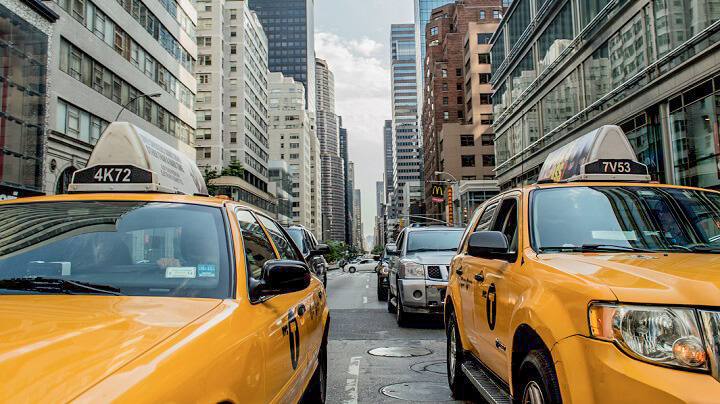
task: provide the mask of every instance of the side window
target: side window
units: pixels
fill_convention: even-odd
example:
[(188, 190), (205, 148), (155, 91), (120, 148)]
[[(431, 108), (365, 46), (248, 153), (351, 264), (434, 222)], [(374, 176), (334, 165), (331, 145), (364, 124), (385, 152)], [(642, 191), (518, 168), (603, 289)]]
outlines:
[(283, 260), (296, 260), (303, 261), (303, 259), (296, 254), (296, 251), (293, 246), (285, 236), (279, 226), (272, 220), (262, 215), (258, 215), (262, 223), (268, 231), (269, 234), (278, 251), (280, 257), (279, 258)]
[(307, 241), (308, 241), (310, 251), (311, 250), (315, 250), (317, 246), (317, 243), (312, 234), (305, 230), (303, 230), (304, 233)]
[(471, 219), (468, 223), (468, 225), (465, 230), (460, 243), (460, 247), (459, 251), (465, 251), (465, 246), (470, 235), (473, 232), (471, 226), (476, 222), (483, 211), (483, 205), (475, 210)]
[(404, 230), (403, 232), (401, 232), (396, 241), (396, 244), (398, 251), (402, 252), (403, 247), (403, 243), (405, 234)]
[(258, 279), (262, 279), (262, 268), (266, 261), (271, 260), (276, 258), (272, 245), (266, 234), (253, 215), (248, 211), (241, 210), (236, 212), (239, 226), (242, 232), (243, 242), (248, 270), (251, 277)]
[(517, 252), (518, 242), (518, 224), (517, 199), (512, 197), (502, 201), (496, 220), (492, 227), (492, 231), (501, 231), (506, 237), (510, 247), (510, 252)]
[(484, 231), (489, 230), (493, 217), (498, 205), (496, 203), (487, 207), (484, 211), (474, 231)]

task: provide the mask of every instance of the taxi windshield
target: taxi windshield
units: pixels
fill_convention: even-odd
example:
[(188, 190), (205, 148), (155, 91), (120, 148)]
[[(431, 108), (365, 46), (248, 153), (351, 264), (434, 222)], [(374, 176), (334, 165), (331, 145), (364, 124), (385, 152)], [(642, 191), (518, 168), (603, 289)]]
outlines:
[(531, 224), (534, 250), (540, 252), (573, 251), (666, 251), (707, 253), (720, 253), (720, 194), (715, 192), (675, 188), (634, 186), (620, 187), (599, 187), (568, 187), (544, 189), (533, 191)]
[(0, 294), (55, 293), (104, 293), (139, 296), (168, 296), (210, 298), (229, 298), (231, 293), (228, 246), (222, 212), (219, 208), (172, 203), (102, 201), (74, 201), (70, 202), (24, 203), (0, 206)]

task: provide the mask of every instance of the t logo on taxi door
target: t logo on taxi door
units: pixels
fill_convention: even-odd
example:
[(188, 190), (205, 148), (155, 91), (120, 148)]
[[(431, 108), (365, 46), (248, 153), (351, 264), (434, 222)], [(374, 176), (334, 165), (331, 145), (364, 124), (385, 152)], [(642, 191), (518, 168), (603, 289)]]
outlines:
[(292, 366), (294, 371), (296, 369), (299, 361), (300, 349), (300, 344), (299, 325), (297, 319), (294, 314), (292, 310), (288, 312), (288, 330), (290, 347), (291, 361)]
[(497, 307), (496, 296), (496, 288), (494, 284), (491, 284), (488, 290), (486, 304), (487, 316), (488, 324), (491, 331), (495, 328)]

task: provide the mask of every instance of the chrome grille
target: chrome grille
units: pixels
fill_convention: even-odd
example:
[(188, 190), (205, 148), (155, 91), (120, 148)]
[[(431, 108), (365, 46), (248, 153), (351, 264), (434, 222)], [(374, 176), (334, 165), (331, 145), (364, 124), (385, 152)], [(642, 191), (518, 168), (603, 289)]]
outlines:
[(428, 266), (427, 269), (428, 278), (435, 279), (442, 279), (442, 274), (441, 270), (439, 266)]
[(699, 312), (704, 335), (706, 348), (708, 349), (709, 362), (711, 372), (714, 378), (720, 380), (720, 312), (716, 311), (708, 311), (700, 310)]

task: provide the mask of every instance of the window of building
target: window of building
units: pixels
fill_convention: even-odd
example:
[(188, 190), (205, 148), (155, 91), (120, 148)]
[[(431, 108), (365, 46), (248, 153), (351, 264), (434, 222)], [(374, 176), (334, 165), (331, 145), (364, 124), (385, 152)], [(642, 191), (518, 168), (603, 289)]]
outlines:
[(233, 162), (237, 161), (237, 150), (230, 150), (229, 157), (230, 161)]
[(232, 107), (236, 107), (237, 105), (237, 96), (230, 96), (230, 106)]
[(461, 158), (461, 166), (464, 167), (475, 167), (475, 155), (462, 155)]
[(230, 132), (230, 143), (237, 143), (237, 132)]
[(493, 154), (483, 154), (482, 157), (483, 163), (481, 164), (486, 167), (495, 165), (495, 155)]
[(448, 97), (443, 97), (442, 104), (445, 105), (449, 105), (449, 101)]
[(211, 55), (198, 55), (198, 64), (201, 65), (209, 66), (212, 64), (211, 61)]
[(493, 12), (493, 18), (498, 20), (502, 18), (501, 12), (497, 10), (496, 10), (494, 11)]
[(482, 146), (490, 146), (494, 145), (494, 142), (493, 135), (482, 135), (482, 139), (481, 142)]
[(462, 91), (462, 84), (463, 83), (459, 82), (456, 85), (456, 90), (458, 91)]
[(492, 104), (492, 94), (479, 94), (480, 104), (482, 104), (487, 105)]
[(230, 64), (230, 72), (236, 72), (237, 70), (237, 62), (233, 61), (231, 61)]
[(458, 96), (456, 100), (457, 102), (457, 104), (463, 104), (463, 97), (459, 96)]
[(448, 83), (442, 83), (442, 90), (443, 92), (447, 92), (449, 90), (448, 85)]
[(446, 78), (448, 77), (447, 73), (447, 69), (441, 69), (441, 76), (442, 78)]
[(229, 119), (230, 125), (237, 125), (238, 114), (230, 114)]
[[(573, 38), (573, 21), (571, 2), (565, 3), (565, 5), (548, 26), (538, 40), (538, 66), (540, 73), (553, 62), (571, 42)], [(588, 0), (581, 0), (582, 3)]]
[(446, 121), (450, 120), (449, 119), (449, 111), (444, 111), (443, 114), (443, 119)]
[(231, 44), (230, 47), (230, 54), (233, 55), (237, 53), (237, 45), (235, 44)]
[[(486, 14), (485, 11), (480, 11), (479, 15), (479, 19), (484, 19), (486, 18)], [(478, 42), (479, 44), (482, 42)]]
[(231, 27), (230, 30), (230, 37), (236, 37), (237, 35), (237, 27)]
[(491, 74), (489, 73), (480, 73), (479, 76), (479, 83), (482, 84), (489, 84), (491, 79)]
[(481, 64), (490, 64), (490, 54), (486, 53), (479, 53), (478, 56), (478, 63)]
[(456, 76), (458, 77), (462, 76), (462, 69), (458, 69), (460, 68), (456, 69)]
[(432, 27), (430, 31), (430, 34), (431, 36), (438, 35), (439, 30), (438, 27)]
[(481, 118), (480, 123), (483, 125), (492, 125), (494, 120), (493, 114), (481, 114)]
[(457, 113), (457, 118), (459, 119), (463, 119), (464, 115), (464, 112), (462, 110), (458, 110)]
[(237, 18), (237, 10), (230, 10), (230, 20), (236, 20)]
[(460, 145), (463, 146), (474, 146), (475, 142), (474, 141), (474, 135), (460, 135)]
[(210, 84), (211, 82), (211, 74), (197, 74), (198, 84)]

